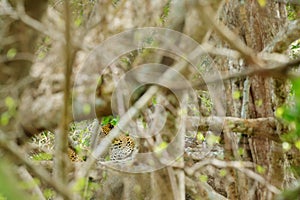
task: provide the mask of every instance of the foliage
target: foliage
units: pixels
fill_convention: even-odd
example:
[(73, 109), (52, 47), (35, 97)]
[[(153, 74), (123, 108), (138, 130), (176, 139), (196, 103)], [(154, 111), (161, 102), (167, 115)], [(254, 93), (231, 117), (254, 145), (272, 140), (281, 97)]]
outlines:
[(11, 119), (12, 118), (14, 117), (16, 113), (17, 105), (15, 101), (12, 97), (9, 96), (5, 98), (5, 105), (7, 109), (6, 111), (1, 114), (0, 123), (2, 126), (6, 126), (9, 122)]
[(109, 123), (115, 126), (118, 122), (120, 118), (121, 117), (117, 116), (116, 117), (109, 115), (111, 116), (105, 116), (102, 118), (101, 125), (105, 125)]
[(168, 1), (163, 8), (163, 12), (160, 18), (161, 23), (164, 24), (165, 23), (170, 11), (170, 4), (171, 0), (168, 0)]
[(26, 199), (33, 199), (22, 189), (21, 189), (18, 178), (14, 172), (13, 173), (13, 169), (10, 164), (3, 159), (2, 159), (0, 163), (0, 200), (11, 199), (21, 199), (19, 200)]
[(46, 160), (52, 160), (53, 156), (53, 155), (46, 153), (43, 152), (35, 154), (32, 156), (33, 160), (39, 161)]
[(299, 39), (295, 41), (290, 45), (289, 50), (289, 55), (292, 59), (296, 59), (300, 57), (300, 39)]
[(265, 7), (267, 3), (267, 0), (257, 0), (257, 1), (261, 7)]
[(288, 17), (287, 15), (288, 20), (292, 21), (295, 20), (296, 20), (297, 14), (295, 10), (295, 6), (291, 3), (287, 3), (286, 10), (287, 8)]

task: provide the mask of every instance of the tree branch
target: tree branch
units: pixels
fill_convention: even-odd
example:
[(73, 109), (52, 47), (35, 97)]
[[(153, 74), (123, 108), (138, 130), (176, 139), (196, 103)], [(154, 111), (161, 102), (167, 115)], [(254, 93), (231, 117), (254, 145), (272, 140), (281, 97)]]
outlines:
[(254, 163), (249, 162), (233, 161), (224, 161), (216, 159), (206, 159), (206, 160), (196, 163), (195, 165), (189, 168), (185, 169), (185, 170), (188, 175), (192, 175), (198, 170), (203, 167), (207, 165), (213, 165), (217, 167), (224, 168), (233, 168), (238, 170), (242, 172), (249, 177), (264, 185), (272, 192), (276, 194), (282, 193), (281, 192), (279, 189), (272, 185), (260, 175), (251, 170), (247, 168), (252, 168), (254, 167)]
[(233, 117), (222, 117), (212, 116), (214, 117), (200, 118), (189, 118), (188, 121), (192, 123), (195, 121), (199, 120), (199, 124), (198, 129), (202, 131), (213, 130), (224, 130), (225, 125), (229, 130), (233, 132), (237, 132), (250, 136), (255, 137), (268, 138), (275, 141), (279, 142), (280, 140), (279, 136), (277, 133), (276, 128), (276, 124), (278, 123), (276, 119), (271, 117), (267, 118), (246, 119)]

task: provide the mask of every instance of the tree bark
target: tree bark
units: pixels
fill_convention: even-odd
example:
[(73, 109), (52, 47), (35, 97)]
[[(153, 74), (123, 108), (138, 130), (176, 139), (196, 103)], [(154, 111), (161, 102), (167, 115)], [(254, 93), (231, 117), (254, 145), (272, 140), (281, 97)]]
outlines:
[[(224, 9), (226, 16), (224, 14), (224, 20), (228, 27), (239, 35), (246, 45), (252, 48), (257, 53), (263, 50), (274, 38), (283, 26), (285, 23), (286, 15), (284, 5), (278, 2), (268, 1), (267, 5), (263, 7), (260, 6), (257, 1), (247, 0), (242, 2), (234, 0), (226, 3)], [(280, 148), (276, 148), (278, 145), (267, 137), (260, 137), (254, 136), (249, 138), (245, 136), (240, 141), (245, 141), (246, 149), (251, 149), (251, 153), (249, 158), (264, 169), (263, 175), (270, 183), (279, 188), (282, 188), (283, 176), (283, 169), (281, 163), (283, 160), (283, 154)], [(273, 106), (272, 97), (273, 88), (277, 88), (273, 84), (272, 78), (261, 77), (257, 75), (249, 78), (250, 85), (248, 93), (249, 93), (249, 112), (244, 117), (251, 118), (274, 117), (274, 110), (278, 105)], [(266, 188), (259, 184), (256, 193), (256, 199), (269, 199), (274, 197)], [(232, 83), (237, 91), (241, 88), (244, 88), (243, 80), (236, 79)], [(232, 67), (238, 70), (245, 68), (252, 68), (251, 63), (245, 63), (245, 67), (235, 65)], [(235, 104), (236, 106), (233, 112), (235, 112), (242, 109), (241, 104)], [(275, 135), (277, 133), (275, 129), (273, 129)]]

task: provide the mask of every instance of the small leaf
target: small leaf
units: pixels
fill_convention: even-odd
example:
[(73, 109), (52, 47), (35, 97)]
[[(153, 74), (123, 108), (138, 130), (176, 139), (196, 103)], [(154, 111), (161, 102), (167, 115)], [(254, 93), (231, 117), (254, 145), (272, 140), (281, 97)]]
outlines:
[(260, 99), (256, 101), (255, 100), (255, 105), (259, 107), (263, 105), (263, 101), (264, 100)]
[(119, 121), (119, 116), (117, 116), (117, 117), (110, 120), (110, 123), (114, 126), (116, 126)]
[(55, 194), (55, 193), (52, 189), (46, 188), (43, 192), (44, 195), (46, 199), (53, 199), (53, 198)]
[(10, 118), (10, 116), (8, 112), (5, 112), (1, 114), (1, 116), (0, 121), (2, 126), (6, 126), (9, 122)]
[(40, 51), (38, 54), (38, 58), (41, 59), (45, 58), (46, 54), (44, 51)]
[(221, 169), (219, 173), (220, 176), (222, 177), (226, 176), (227, 172), (226, 169)]
[(203, 142), (205, 139), (204, 135), (200, 132), (198, 132), (197, 135), (197, 140), (201, 142)]
[(91, 110), (91, 106), (88, 104), (84, 104), (83, 109), (83, 113), (86, 115), (90, 114)]
[(266, 6), (267, 0), (257, 0), (260, 6), (262, 7)]
[(84, 179), (86, 178), (80, 178), (73, 186), (73, 190), (78, 192), (82, 190), (84, 188), (86, 180)]
[(33, 160), (39, 161), (52, 160), (53, 156), (50, 154), (42, 152), (43, 153), (39, 153), (32, 156)]
[(154, 148), (154, 151), (158, 153), (160, 153), (168, 147), (168, 143), (164, 141), (162, 142), (157, 146)]
[(9, 110), (10, 110), (16, 107), (16, 105), (15, 100), (11, 97), (9, 96), (5, 98), (5, 104)]
[(240, 91), (234, 91), (233, 94), (233, 99), (238, 99), (242, 96), (241, 95)]
[(240, 156), (244, 155), (245, 151), (244, 148), (240, 148), (238, 149), (238, 153)]
[(17, 52), (18, 51), (14, 48), (12, 48), (8, 50), (7, 53), (7, 57), (8, 59), (12, 59), (16, 56)]
[(207, 182), (208, 178), (208, 176), (206, 175), (200, 175), (199, 178), (200, 181), (203, 182)]
[(298, 150), (300, 150), (300, 140), (297, 140), (295, 143), (295, 145)]
[(82, 23), (82, 17), (78, 17), (75, 21), (76, 22), (74, 22), (76, 27), (79, 27)]
[(266, 170), (265, 168), (259, 165), (257, 165), (256, 168), (257, 172), (261, 174), (264, 174)]
[(284, 108), (282, 107), (278, 107), (275, 112), (275, 116), (278, 118), (282, 118), (284, 112)]
[(153, 96), (152, 99), (152, 104), (155, 105), (157, 104), (157, 100), (156, 96)]

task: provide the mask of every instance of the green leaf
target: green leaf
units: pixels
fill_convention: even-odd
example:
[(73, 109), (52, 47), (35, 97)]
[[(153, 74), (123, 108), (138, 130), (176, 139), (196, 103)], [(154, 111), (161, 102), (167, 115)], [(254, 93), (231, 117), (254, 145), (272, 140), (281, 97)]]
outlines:
[(74, 21), (76, 27), (79, 27), (82, 23), (83, 19), (82, 21), (82, 17), (79, 17), (75, 19), (75, 23)]
[(264, 174), (266, 170), (265, 168), (259, 165), (257, 165), (256, 168), (257, 172), (261, 174)]
[(1, 118), (0, 121), (2, 126), (4, 126), (8, 125), (10, 118), (10, 116), (8, 112), (5, 112), (1, 114)]
[(285, 109), (282, 107), (278, 107), (275, 112), (275, 116), (278, 118), (282, 118), (283, 114)]
[(200, 175), (199, 178), (200, 181), (203, 182), (207, 182), (208, 178), (208, 176), (206, 175)]
[(43, 153), (39, 153), (32, 156), (33, 160), (39, 161), (52, 160), (53, 156), (50, 154), (42, 152)]
[(8, 50), (7, 53), (7, 57), (8, 59), (12, 59), (16, 56), (17, 52), (18, 51), (14, 48), (12, 48)]
[(241, 96), (241, 92), (239, 91), (234, 91), (233, 94), (233, 99), (239, 99)]
[(245, 151), (244, 148), (238, 148), (238, 153), (240, 156), (244, 155)]
[(203, 142), (205, 139), (204, 135), (200, 132), (198, 132), (197, 135), (197, 140), (201, 142)]
[(264, 100), (260, 99), (256, 101), (255, 100), (255, 105), (259, 107), (263, 105), (263, 101)]
[(46, 188), (43, 192), (44, 195), (46, 199), (53, 199), (53, 198), (55, 194), (56, 193), (52, 190), (54, 189), (50, 189)]
[(41, 59), (45, 58), (46, 54), (44, 51), (40, 51), (38, 54), (38, 58)]
[(300, 150), (300, 140), (297, 140), (295, 143), (295, 147), (299, 150)]
[(266, 6), (267, 0), (257, 0), (260, 6), (262, 7)]
[(83, 107), (83, 113), (86, 115), (90, 114), (91, 110), (91, 106), (88, 104), (84, 104)]
[(84, 189), (86, 180), (84, 179), (86, 178), (81, 178), (74, 184), (72, 189), (77, 192), (82, 191)]
[(156, 96), (153, 96), (152, 99), (152, 104), (155, 105), (157, 104), (157, 100)]
[(110, 122), (113, 126), (116, 126), (119, 121), (119, 116), (115, 117), (117, 118), (113, 118)]
[(160, 153), (168, 147), (168, 143), (164, 141), (162, 142), (157, 146), (154, 148), (154, 151), (158, 153)]
[(222, 177), (226, 176), (227, 172), (226, 169), (221, 169), (219, 173), (220, 176)]

